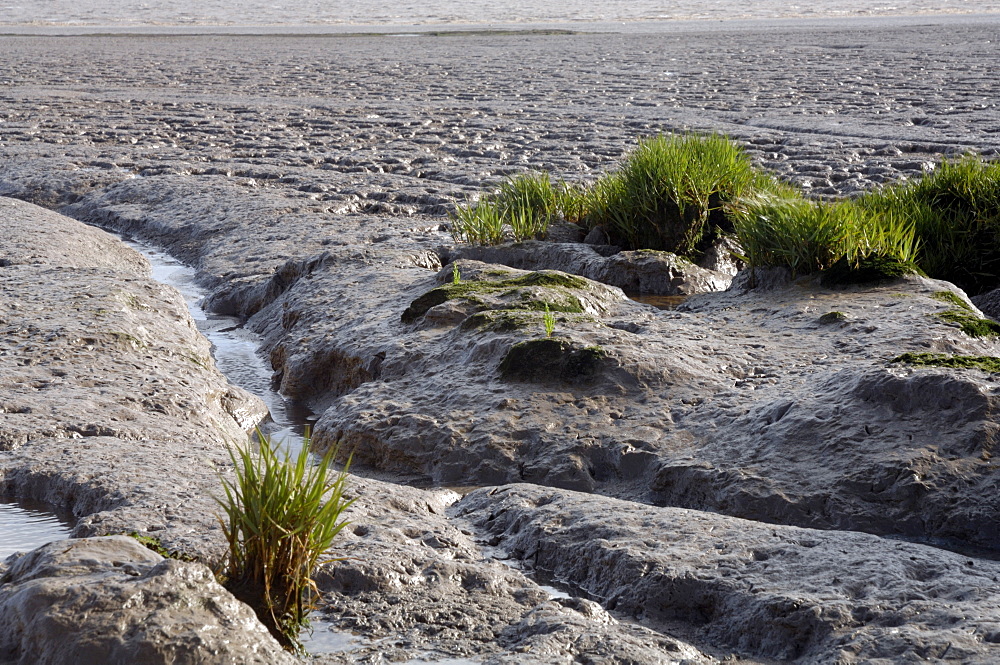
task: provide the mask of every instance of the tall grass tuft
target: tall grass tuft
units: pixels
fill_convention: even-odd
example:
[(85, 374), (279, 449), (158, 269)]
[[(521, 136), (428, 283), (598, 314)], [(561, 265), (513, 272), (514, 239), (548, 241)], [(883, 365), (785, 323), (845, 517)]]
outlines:
[(222, 576), (225, 585), (236, 597), (250, 605), (277, 640), (289, 650), (302, 651), (298, 636), (300, 629), (308, 626), (308, 614), (315, 606), (319, 593), (311, 574), (347, 522), (340, 517), (353, 500), (345, 500), (346, 470), (334, 473), (331, 469), (337, 450), (330, 450), (315, 466), (310, 459), (308, 431), (299, 452), (293, 459), (287, 452), (279, 456), (278, 445), (258, 430), (259, 453), (254, 455), (249, 444), (229, 450), (236, 472), (235, 480), (222, 479), (225, 497), (216, 499), (225, 513), (219, 519), (228, 544), (228, 551)]
[(880, 191), (867, 193), (858, 199), (858, 204), (878, 215), (889, 215), (912, 224), (921, 243), (920, 266), (931, 276), (952, 282), (973, 295), (1000, 286), (1000, 162), (986, 162), (977, 156), (968, 156), (954, 161), (944, 161), (934, 172), (916, 180), (887, 187)]
[(544, 237), (549, 225), (556, 213), (556, 188), (552, 183), (548, 173), (538, 172), (530, 172), (509, 177), (502, 182), (496, 195), (496, 202), (501, 214), (510, 225), (514, 240), (518, 241)]
[(571, 191), (564, 183), (553, 184), (548, 173), (532, 172), (508, 177), (501, 184), (495, 194), (482, 196), (478, 202), (459, 206), (453, 217), (456, 238), (470, 243), (490, 245), (502, 242), (508, 237), (515, 241), (544, 238), (552, 221), (561, 211), (561, 206), (572, 206), (572, 197), (567, 193)]
[(915, 269), (919, 254), (919, 243), (913, 225), (904, 218), (896, 215), (876, 215), (853, 201), (825, 202), (796, 198), (759, 197), (752, 203), (746, 201), (736, 214), (735, 232), (749, 266), (779, 266), (788, 268), (793, 276), (827, 270), (839, 263), (847, 269), (857, 269), (866, 263), (887, 261), (911, 270)]
[(629, 249), (645, 248), (669, 251), (688, 257), (695, 255), (703, 239), (710, 235), (715, 227), (722, 231), (732, 230), (723, 206), (739, 200), (765, 181), (755, 169), (746, 154), (734, 143), (720, 135), (675, 134), (655, 136), (642, 141), (617, 170), (604, 176), (593, 187), (587, 221), (591, 226), (602, 225), (613, 243)]
[(486, 245), (493, 245), (500, 244), (504, 239), (504, 220), (498, 207), (490, 196), (484, 195), (476, 201), (469, 201), (463, 205), (459, 205), (452, 217), (453, 221), (453, 235), (459, 240), (473, 244)]
[(566, 221), (575, 224), (582, 224), (590, 209), (590, 188), (583, 185), (560, 180), (554, 188), (556, 212)]

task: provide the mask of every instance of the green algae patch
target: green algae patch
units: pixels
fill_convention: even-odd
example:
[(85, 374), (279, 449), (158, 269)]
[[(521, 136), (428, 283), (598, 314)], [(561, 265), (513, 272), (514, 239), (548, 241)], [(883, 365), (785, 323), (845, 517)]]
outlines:
[(937, 291), (931, 295), (931, 297), (947, 304), (953, 305), (958, 308), (969, 312), (973, 311), (969, 304), (958, 295), (951, 291)]
[(876, 256), (870, 256), (860, 260), (854, 265), (843, 257), (822, 273), (821, 282), (823, 286), (846, 286), (884, 283), (894, 281), (912, 274), (921, 274), (920, 269), (913, 263), (890, 257)]
[(175, 550), (172, 551), (167, 549), (158, 538), (142, 535), (134, 531), (126, 534), (135, 540), (141, 545), (165, 558), (170, 558), (187, 562), (198, 562), (197, 558), (189, 554)]
[(994, 321), (976, 316), (973, 309), (958, 295), (950, 291), (939, 291), (932, 294), (933, 298), (947, 304), (954, 305), (954, 308), (933, 315), (943, 320), (958, 324), (963, 332), (971, 337), (993, 337), (1000, 336), (1000, 324)]
[(464, 331), (478, 331), (502, 333), (507, 333), (526, 329), (537, 321), (537, 316), (522, 311), (512, 310), (488, 310), (473, 314), (465, 319), (459, 327)]
[(950, 310), (936, 314), (937, 317), (947, 321), (959, 324), (962, 331), (970, 337), (993, 337), (1000, 336), (1000, 324), (992, 320), (979, 318), (972, 314), (963, 311), (953, 310)]
[(533, 286), (578, 289), (586, 289), (589, 281), (580, 277), (556, 271), (535, 271), (519, 277), (502, 280), (502, 284), (508, 287), (513, 286), (520, 287)]
[(565, 339), (552, 338), (524, 341), (513, 346), (500, 364), (501, 378), (508, 381), (580, 383), (590, 381), (599, 374), (607, 354), (598, 346), (580, 347)]
[(838, 311), (831, 311), (819, 317), (818, 321), (823, 324), (828, 324), (841, 323), (846, 321), (848, 317), (845, 313)]
[[(402, 323), (412, 323), (424, 315), (431, 308), (453, 299), (463, 299), (480, 304), (484, 308), (491, 307), (482, 301), (481, 296), (500, 296), (512, 298), (513, 302), (496, 305), (495, 309), (514, 309), (543, 312), (547, 306), (550, 311), (568, 313), (581, 313), (585, 310), (577, 297), (564, 291), (570, 289), (583, 290), (588, 288), (588, 280), (556, 271), (538, 271), (517, 277), (497, 280), (467, 281), (446, 284), (435, 288), (414, 300), (401, 315)], [(542, 297), (531, 291), (532, 286), (555, 291), (551, 297)]]
[(903, 363), (918, 366), (940, 367), (958, 369), (976, 369), (991, 373), (1000, 373), (1000, 358), (989, 356), (960, 356), (932, 353), (906, 353), (892, 359), (890, 362), (897, 363)]

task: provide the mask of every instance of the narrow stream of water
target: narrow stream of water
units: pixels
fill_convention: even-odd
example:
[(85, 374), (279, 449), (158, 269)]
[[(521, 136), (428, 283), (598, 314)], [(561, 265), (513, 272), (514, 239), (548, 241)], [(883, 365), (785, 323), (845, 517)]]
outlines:
[(165, 253), (144, 243), (126, 239), (125, 243), (145, 256), (152, 266), (152, 277), (156, 280), (177, 289), (183, 296), (198, 329), (212, 344), (212, 354), (218, 368), (232, 383), (261, 398), (270, 412), (272, 422), (263, 429), (276, 441), (283, 441), (286, 448), (293, 454), (297, 453), (305, 430), (317, 417), (304, 405), (286, 399), (271, 388), (272, 369), (257, 352), (261, 342), (260, 336), (244, 327), (242, 321), (237, 318), (209, 313), (202, 309), (201, 303), (207, 292), (196, 281), (197, 271)]

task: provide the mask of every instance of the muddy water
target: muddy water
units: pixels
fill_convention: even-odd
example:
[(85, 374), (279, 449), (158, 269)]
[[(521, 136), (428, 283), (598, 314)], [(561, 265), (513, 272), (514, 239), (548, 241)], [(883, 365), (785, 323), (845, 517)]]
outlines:
[(198, 329), (212, 343), (212, 354), (219, 369), (234, 384), (261, 398), (269, 409), (272, 422), (262, 427), (274, 440), (283, 441), (290, 452), (296, 453), (305, 430), (315, 419), (315, 415), (305, 406), (285, 398), (271, 388), (271, 367), (256, 353), (261, 342), (258, 335), (244, 328), (241, 321), (237, 318), (208, 313), (200, 305), (207, 292), (197, 282), (197, 271), (163, 252), (143, 243), (125, 241), (132, 247), (143, 254), (151, 264), (153, 278), (176, 289), (182, 294)]
[(65, 511), (54, 511), (52, 505), (26, 500), (0, 499), (0, 560), (16, 552), (28, 551), (52, 541), (68, 538), (74, 522), (72, 515)]
[(675, 308), (686, 300), (688, 296), (666, 295), (638, 294), (627, 294), (630, 299), (637, 302), (650, 305), (662, 310), (671, 310)]

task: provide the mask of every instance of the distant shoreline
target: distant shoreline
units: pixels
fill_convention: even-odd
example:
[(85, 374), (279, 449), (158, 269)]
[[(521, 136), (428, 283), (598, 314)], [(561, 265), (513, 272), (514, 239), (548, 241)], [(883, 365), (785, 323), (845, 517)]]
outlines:
[(894, 28), (933, 24), (967, 25), (987, 22), (1000, 24), (1000, 13), (978, 14), (954, 13), (928, 13), (907, 15), (772, 18), (752, 19), (747, 18), (608, 21), (494, 23), (359, 24), (251, 25), (242, 26), (228, 25), (52, 25), (0, 24), (0, 36), (217, 36), (221, 35), (311, 37), (393, 36), (398, 37), (438, 36), (450, 34), (467, 35), (607, 33), (644, 34), (751, 30), (760, 31), (799, 29), (809, 30), (850, 25), (859, 29)]

